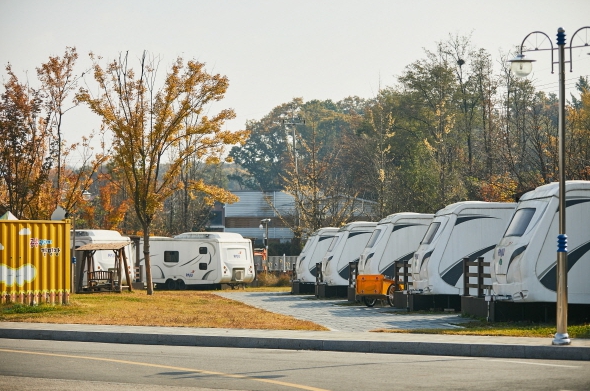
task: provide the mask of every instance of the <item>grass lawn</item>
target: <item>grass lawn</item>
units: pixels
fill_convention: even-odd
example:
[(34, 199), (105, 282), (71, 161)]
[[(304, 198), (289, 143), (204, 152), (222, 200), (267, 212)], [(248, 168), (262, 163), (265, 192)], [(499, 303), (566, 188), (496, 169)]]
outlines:
[[(503, 336), (522, 337), (531, 337), (552, 338), (556, 331), (556, 326), (553, 324), (536, 324), (528, 322), (498, 322), (492, 323), (474, 320), (475, 321), (457, 324), (461, 328), (451, 329), (417, 329), (409, 330), (387, 329), (382, 329), (372, 330), (375, 332), (400, 333), (440, 334), (455, 335)], [(570, 338), (590, 338), (590, 325), (586, 324), (582, 325), (568, 325), (567, 330)]]
[[(68, 305), (47, 305), (31, 306), (19, 304), (0, 304), (0, 321), (52, 323), (122, 325), (190, 327), (286, 330), (329, 330), (309, 321), (299, 320), (292, 317), (273, 313), (221, 297), (211, 292), (186, 290), (187, 291), (155, 291), (153, 296), (148, 296), (145, 291), (114, 293), (73, 294)], [(556, 331), (555, 324), (535, 324), (524, 322), (490, 323), (483, 321), (473, 320), (469, 322), (457, 324), (456, 329), (416, 329), (412, 330), (384, 329), (371, 330), (376, 332), (469, 335), (531, 337), (551, 338)], [(590, 324), (575, 325), (569, 324), (568, 333), (571, 338), (590, 338)], [(245, 289), (250, 292), (282, 292), (289, 291), (290, 287), (260, 287)], [(412, 313), (396, 312), (397, 315), (412, 316)], [(243, 290), (225, 290), (226, 293), (243, 292)], [(342, 305), (359, 305), (342, 301)]]
[[(255, 308), (239, 302), (223, 298), (210, 292), (185, 290), (187, 291), (157, 291), (149, 297), (145, 291), (114, 293), (71, 294), (69, 305), (50, 305), (28, 306), (17, 304), (0, 304), (0, 321), (53, 323), (120, 325), (219, 328), (266, 329), (283, 330), (327, 330), (327, 328), (308, 321), (301, 320)], [(257, 288), (263, 290), (269, 288)]]

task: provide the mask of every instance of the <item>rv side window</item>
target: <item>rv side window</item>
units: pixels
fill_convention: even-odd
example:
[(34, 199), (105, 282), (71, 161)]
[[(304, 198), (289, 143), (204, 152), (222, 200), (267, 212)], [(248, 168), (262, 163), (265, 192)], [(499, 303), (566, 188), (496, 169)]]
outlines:
[(422, 244), (429, 244), (431, 243), (439, 228), (441, 223), (439, 222), (434, 222), (430, 224), (430, 225), (427, 232), (426, 233), (422, 242)]
[(179, 252), (177, 251), (165, 251), (164, 254), (164, 262), (174, 263), (178, 263), (179, 261)]
[(200, 247), (199, 250), (199, 254), (207, 254), (207, 247)]
[(518, 237), (522, 236), (525, 232), (535, 213), (536, 208), (523, 208), (516, 211), (510, 224), (506, 232), (505, 237), (512, 236)]
[(375, 244), (377, 241), (382, 231), (381, 229), (376, 229), (372, 234), (366, 246), (366, 248), (372, 248)]

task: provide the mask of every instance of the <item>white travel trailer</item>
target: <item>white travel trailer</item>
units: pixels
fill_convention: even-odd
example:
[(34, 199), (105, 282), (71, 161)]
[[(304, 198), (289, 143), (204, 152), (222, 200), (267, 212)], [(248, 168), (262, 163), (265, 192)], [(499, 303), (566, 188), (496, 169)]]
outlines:
[(433, 214), (406, 213), (397, 213), (388, 216), (380, 220), (362, 253), (360, 255), (358, 269), (358, 274), (371, 275), (384, 275), (393, 278), (394, 274), (395, 263), (402, 261), (411, 261), (411, 260), (434, 216)]
[(296, 279), (302, 283), (306, 283), (315, 284), (317, 274), (316, 265), (321, 262), (323, 257), (327, 251), (331, 241), (338, 231), (338, 228), (332, 227), (324, 227), (316, 231), (310, 236), (296, 262)]
[(150, 237), (150, 258), (152, 277), (152, 281), (159, 288), (176, 289), (183, 290), (188, 286), (229, 284), (231, 287), (252, 282), (255, 277), (253, 252), (251, 240), (243, 238), (240, 234), (223, 232), (191, 232), (178, 235), (173, 238), (157, 237)]
[(338, 230), (322, 260), (322, 271), (323, 283), (329, 286), (345, 286), (348, 290), (350, 268), (348, 263), (357, 261), (367, 242), (377, 225), (377, 222), (351, 222)]
[(459, 295), (463, 293), (463, 259), (468, 258), (473, 261), (480, 257), (491, 259), (495, 246), (500, 240), (514, 211), (516, 203), (505, 203), (470, 201), (451, 204), (437, 212), (414, 256), (412, 264), (412, 293), (417, 293), (433, 295)]
[[(503, 237), (498, 244), (492, 260), (491, 270), (494, 299), (518, 302), (556, 302), (556, 278), (557, 238), (559, 230), (559, 183), (552, 183), (538, 187), (522, 196), (510, 223)], [(590, 284), (588, 280), (590, 276), (590, 181), (566, 181), (566, 227), (568, 256), (567, 295), (569, 304), (590, 304)]]
[[(101, 244), (117, 242), (130, 242), (124, 249), (127, 259), (127, 263), (130, 276), (132, 280), (134, 279), (135, 251), (135, 246), (129, 237), (121, 235), (118, 231), (110, 230), (88, 229), (76, 229), (75, 234), (75, 243), (76, 249), (87, 244)], [(111, 250), (98, 250), (93, 254), (94, 264), (94, 271), (106, 271), (115, 267), (115, 253)], [(86, 285), (87, 271), (85, 266), (83, 260), (83, 255), (82, 251), (76, 251), (76, 279), (80, 274), (80, 268), (85, 267), (82, 284)], [(122, 273), (122, 283), (127, 284), (125, 273)], [(74, 246), (73, 239), (71, 245)]]

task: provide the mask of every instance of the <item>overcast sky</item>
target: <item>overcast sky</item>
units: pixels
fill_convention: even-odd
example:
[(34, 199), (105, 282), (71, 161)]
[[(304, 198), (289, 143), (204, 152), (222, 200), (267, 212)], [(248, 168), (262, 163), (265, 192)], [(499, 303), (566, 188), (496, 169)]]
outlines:
[[(424, 49), (435, 49), (435, 42), (447, 40), (450, 34), (470, 35), (473, 46), (486, 49), (496, 60), (519, 44), (529, 32), (541, 30), (554, 39), (558, 26), (565, 29), (568, 40), (579, 27), (590, 26), (590, 0), (486, 0), (414, 0), (410, 1), (354, 0), (323, 1), (319, 0), (160, 0), (93, 0), (0, 0), (0, 63), (4, 67), (9, 61), (18, 76), (24, 78), (27, 72), (32, 85), (37, 86), (35, 69), (52, 55), (63, 56), (66, 46), (75, 46), (79, 54), (78, 73), (91, 66), (87, 54), (91, 51), (110, 60), (127, 50), (135, 60), (145, 50), (161, 57), (163, 65), (169, 66), (178, 55), (206, 63), (208, 71), (226, 75), (231, 83), (222, 105), (236, 110), (238, 119), (228, 122), (227, 129), (242, 129), (247, 119), (260, 119), (274, 107), (295, 98), (340, 100), (348, 96), (374, 97), (380, 86), (392, 86), (406, 65), (424, 57)], [(72, 143), (82, 134), (98, 128), (99, 122), (76, 109), (64, 118), (66, 139)], [(558, 74), (551, 75), (549, 53), (534, 53), (536, 85), (550, 92), (557, 92)], [(590, 49), (574, 51), (574, 72), (565, 74), (570, 81), (590, 73)], [(583, 39), (590, 38), (590, 30), (585, 30)]]

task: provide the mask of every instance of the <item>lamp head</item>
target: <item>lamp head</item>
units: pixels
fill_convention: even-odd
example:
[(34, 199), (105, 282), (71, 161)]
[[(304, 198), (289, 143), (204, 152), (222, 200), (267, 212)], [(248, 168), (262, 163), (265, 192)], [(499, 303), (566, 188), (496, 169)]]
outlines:
[(89, 191), (85, 190), (84, 192), (83, 190), (82, 197), (84, 201), (88, 201), (92, 198), (92, 194)]
[(511, 64), (511, 70), (519, 77), (526, 77), (531, 73), (532, 69), (532, 63), (536, 60), (526, 59), (523, 54), (518, 54), (515, 58), (509, 61)]

